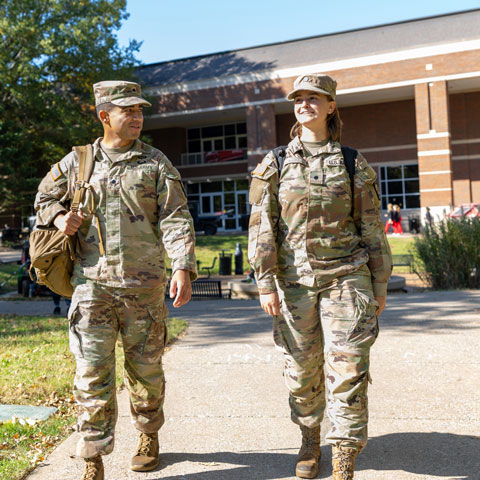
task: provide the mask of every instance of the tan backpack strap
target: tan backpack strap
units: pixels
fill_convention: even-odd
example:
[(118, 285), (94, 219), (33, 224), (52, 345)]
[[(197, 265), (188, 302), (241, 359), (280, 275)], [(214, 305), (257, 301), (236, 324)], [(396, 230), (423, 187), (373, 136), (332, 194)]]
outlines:
[(88, 183), (90, 179), (94, 168), (94, 164), (93, 145), (89, 144), (85, 146), (86, 152), (84, 168), (82, 177), (81, 175), (79, 179), (80, 180), (82, 180)]
[[(74, 197), (71, 204), (71, 210), (77, 213), (80, 203), (84, 196), (86, 189), (91, 187), (88, 183), (92, 174), (94, 167), (94, 163), (93, 146), (90, 144), (85, 146), (77, 146), (72, 148), (77, 154), (79, 161), (79, 172), (77, 181), (75, 187)], [(95, 218), (99, 241), (99, 247), (100, 255), (105, 256), (105, 250), (101, 234), (100, 225), (97, 215), (93, 213), (93, 207), (92, 212)]]
[(74, 197), (71, 204), (71, 211), (77, 212), (85, 190), (84, 188), (79, 188), (78, 182), (82, 182), (85, 169), (86, 154), (87, 152), (86, 146), (74, 146), (73, 149), (77, 156), (79, 161), (79, 172), (78, 179), (76, 183), (75, 188)]

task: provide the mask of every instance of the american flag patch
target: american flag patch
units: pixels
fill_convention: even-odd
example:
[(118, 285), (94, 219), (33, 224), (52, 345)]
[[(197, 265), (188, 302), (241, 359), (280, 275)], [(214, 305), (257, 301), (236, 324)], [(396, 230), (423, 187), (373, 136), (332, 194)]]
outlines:
[(53, 179), (55, 181), (58, 179), (62, 176), (62, 172), (60, 168), (59, 163), (57, 163), (51, 167), (51, 172), (50, 172)]

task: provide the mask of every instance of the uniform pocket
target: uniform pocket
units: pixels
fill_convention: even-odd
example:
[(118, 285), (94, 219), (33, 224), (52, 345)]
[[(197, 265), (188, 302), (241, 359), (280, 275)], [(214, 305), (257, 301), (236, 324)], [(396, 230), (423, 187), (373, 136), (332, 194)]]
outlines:
[(77, 305), (71, 305), (68, 315), (69, 319), (69, 343), (70, 349), (73, 354), (76, 358), (78, 357), (83, 358), (84, 356), (82, 341), (81, 337), (78, 331), (78, 324), (80, 320), (81, 316)]
[(261, 205), (265, 196), (268, 184), (265, 180), (257, 178), (253, 178), (250, 186), (249, 195), (249, 203), (253, 205)]
[(371, 346), (374, 342), (378, 335), (378, 321), (376, 313), (377, 312), (378, 304), (368, 291), (364, 290), (355, 289), (355, 298), (354, 317), (347, 333), (347, 340), (348, 342), (357, 346), (366, 347)]
[(279, 172), (277, 169), (271, 166), (265, 166), (257, 170), (252, 171), (252, 178), (249, 191), (249, 203), (253, 205), (261, 205), (267, 192), (269, 183), (272, 176)]
[(151, 305), (147, 307), (148, 314), (150, 318), (150, 323), (147, 330), (142, 350), (142, 355), (155, 357), (162, 354), (167, 343), (168, 336), (167, 325), (167, 319), (166, 304), (160, 304), (158, 305)]

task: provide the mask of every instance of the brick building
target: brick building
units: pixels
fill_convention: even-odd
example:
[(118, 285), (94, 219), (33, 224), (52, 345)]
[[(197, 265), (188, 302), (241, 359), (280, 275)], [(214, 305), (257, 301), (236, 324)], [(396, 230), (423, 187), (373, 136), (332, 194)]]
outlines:
[(359, 149), (378, 173), (383, 210), (389, 202), (402, 204), (404, 220), (413, 215), (424, 218), (424, 208), (430, 205), (433, 215), (441, 215), (452, 206), (480, 200), (480, 9), (457, 13), (189, 58), (143, 66), (138, 72), (146, 92), (153, 100), (154, 106), (145, 123), (145, 129), (156, 146), (166, 153), (182, 174), (189, 199), (198, 202), (201, 213), (210, 213), (226, 210), (230, 212), (223, 220), (223, 230), (238, 230), (247, 211), (248, 174), (271, 148), (288, 143), (290, 126), (294, 123), (293, 105), (284, 98), (298, 75), (321, 72), (330, 75), (338, 81), (338, 104), (344, 124), (343, 144)]

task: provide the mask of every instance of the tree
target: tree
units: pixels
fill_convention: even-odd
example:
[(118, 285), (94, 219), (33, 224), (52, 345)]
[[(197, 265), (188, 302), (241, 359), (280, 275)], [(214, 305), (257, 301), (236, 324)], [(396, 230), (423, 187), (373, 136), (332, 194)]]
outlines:
[(87, 144), (100, 132), (93, 104), (92, 84), (98, 81), (113, 79), (132, 79), (137, 61), (134, 56), (141, 44), (132, 40), (127, 48), (120, 48), (116, 34), (123, 20), (127, 19), (126, 0), (0, 0), (0, 212), (32, 204), (39, 181), (50, 165), (58, 161), (75, 145)]

